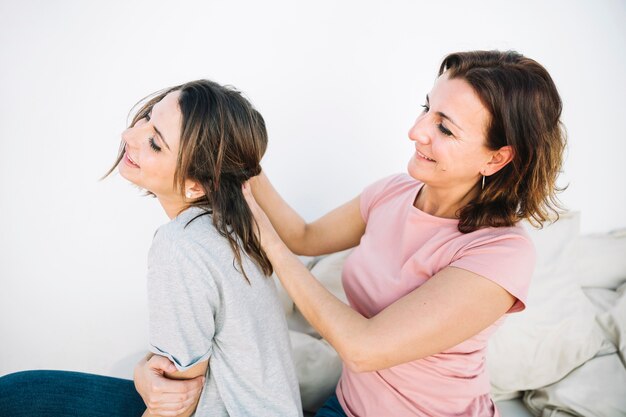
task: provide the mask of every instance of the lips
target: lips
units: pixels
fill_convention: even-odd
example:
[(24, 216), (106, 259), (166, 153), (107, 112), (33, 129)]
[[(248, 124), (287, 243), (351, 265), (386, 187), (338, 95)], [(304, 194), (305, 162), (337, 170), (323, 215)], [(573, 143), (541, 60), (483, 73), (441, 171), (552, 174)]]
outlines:
[(421, 159), (423, 159), (431, 162), (435, 162), (437, 161), (433, 159), (428, 157), (422, 153), (420, 151), (416, 150), (416, 155)]
[(127, 148), (123, 158), (125, 163), (130, 166), (133, 167), (138, 168), (140, 167), (130, 155), (129, 156), (128, 150)]

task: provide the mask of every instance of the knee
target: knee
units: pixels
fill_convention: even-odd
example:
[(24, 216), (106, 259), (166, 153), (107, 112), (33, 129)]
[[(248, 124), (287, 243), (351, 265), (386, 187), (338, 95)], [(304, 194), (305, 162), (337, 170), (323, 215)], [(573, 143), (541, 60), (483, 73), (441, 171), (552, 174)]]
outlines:
[(15, 389), (21, 389), (27, 386), (35, 384), (42, 379), (42, 378), (48, 371), (42, 371), (37, 370), (33, 371), (22, 371), (10, 374), (0, 377), (0, 391), (3, 395)]
[(10, 374), (0, 377), (0, 415), (5, 416), (22, 416), (32, 405), (36, 400), (37, 392), (40, 391), (39, 386), (46, 371), (23, 371)]

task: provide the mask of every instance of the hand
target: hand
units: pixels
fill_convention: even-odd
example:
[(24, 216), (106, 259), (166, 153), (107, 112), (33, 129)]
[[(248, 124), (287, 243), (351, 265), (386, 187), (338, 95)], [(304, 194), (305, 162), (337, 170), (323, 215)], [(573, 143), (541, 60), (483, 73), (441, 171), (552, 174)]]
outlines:
[(271, 258), (271, 249), (276, 246), (284, 244), (266, 214), (256, 201), (253, 195), (249, 182), (243, 183), (242, 190), (243, 194), (253, 215), (258, 227), (255, 231), (263, 248), (269, 257)]
[(143, 399), (149, 413), (154, 416), (174, 417), (184, 413), (194, 407), (204, 385), (205, 378), (201, 376), (186, 380), (179, 380), (169, 379), (163, 375), (167, 372), (173, 372), (177, 370), (174, 364), (162, 356), (154, 355), (149, 360), (143, 359), (135, 366), (134, 379), (136, 389)]

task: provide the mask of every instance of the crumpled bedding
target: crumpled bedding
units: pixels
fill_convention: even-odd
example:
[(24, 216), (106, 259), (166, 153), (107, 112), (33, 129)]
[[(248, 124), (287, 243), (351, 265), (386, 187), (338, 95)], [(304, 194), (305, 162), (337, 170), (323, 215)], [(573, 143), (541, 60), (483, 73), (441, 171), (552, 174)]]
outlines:
[(593, 358), (571, 372), (558, 382), (536, 390), (525, 392), (524, 402), (534, 415), (545, 417), (569, 416), (586, 417), (613, 417), (626, 416), (626, 282), (615, 290), (587, 287), (583, 290), (597, 310), (596, 319), (606, 338), (610, 343)]

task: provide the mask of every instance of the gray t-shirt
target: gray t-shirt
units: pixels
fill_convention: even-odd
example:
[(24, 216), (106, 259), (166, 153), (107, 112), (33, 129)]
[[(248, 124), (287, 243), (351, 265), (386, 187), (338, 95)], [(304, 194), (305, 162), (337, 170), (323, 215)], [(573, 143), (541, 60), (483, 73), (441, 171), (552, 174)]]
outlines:
[(190, 208), (157, 230), (148, 257), (148, 286), (150, 341), (150, 349), (153, 353), (168, 357), (181, 372), (202, 361), (209, 360), (206, 382), (195, 415), (196, 417), (221, 416), (288, 417), (302, 416), (300, 396), (284, 314), (272, 279), (263, 275), (262, 271), (242, 252), (243, 265), (250, 282), (235, 268), (234, 254), (226, 239), (213, 227), (211, 215), (203, 215), (188, 223), (203, 211), (198, 208)]

